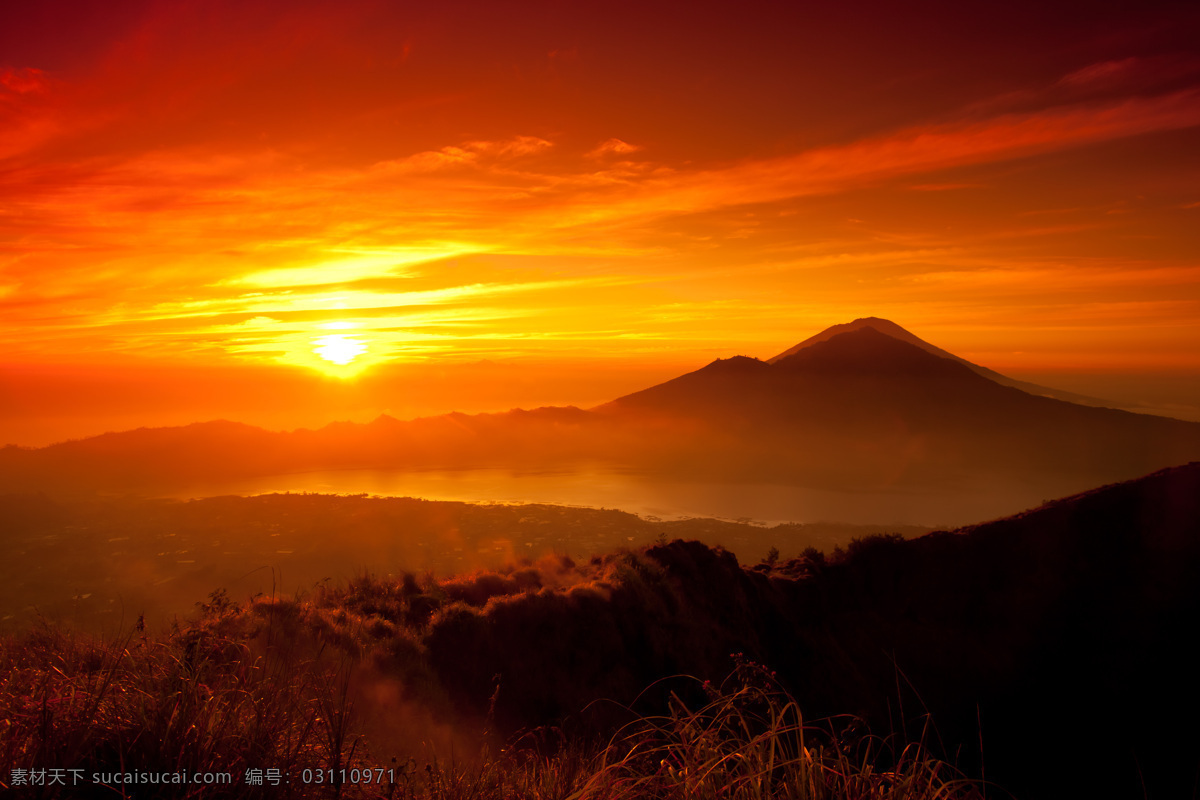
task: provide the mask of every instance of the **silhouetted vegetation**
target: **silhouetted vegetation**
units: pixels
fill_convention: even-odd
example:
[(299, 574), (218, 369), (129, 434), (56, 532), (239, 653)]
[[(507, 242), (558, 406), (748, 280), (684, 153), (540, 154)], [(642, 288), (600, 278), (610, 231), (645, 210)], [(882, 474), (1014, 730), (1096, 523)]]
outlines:
[[(490, 715), (482, 725), (426, 713), (438, 700), (434, 676), (418, 680), (419, 645), (380, 621), (349, 634), (346, 615), (326, 598), (316, 606), (283, 600), (235, 608), (216, 590), (194, 624), (157, 639), (136, 633), (105, 642), (47, 628), (0, 640), (0, 752), (5, 769), (0, 788), (16, 797), (327, 797), (562, 800), (566, 798), (890, 798), (972, 800), (983, 796), (979, 787), (930, 752), (923, 742), (866, 736), (841, 719), (810, 723), (770, 672), (737, 656), (735, 669), (722, 685), (694, 684), (691, 694), (704, 700), (691, 705), (673, 690), (662, 714), (635, 717), (610, 738), (564, 738), (560, 728), (542, 728), (510, 739), (507, 747), (494, 746)], [(356, 594), (387, 594), (388, 588), (363, 583)]]
[[(322, 582), (344, 583), (362, 573), (395, 580), (405, 572), (453, 575), (555, 552), (580, 558), (664, 539), (689, 538), (723, 545), (751, 561), (760, 558), (775, 543), (796, 549), (808, 546), (828, 548), (883, 528), (825, 523), (765, 527), (712, 519), (652, 520), (619, 511), (544, 505), (483, 505), (408, 498), (298, 494), (208, 498), (189, 502), (127, 498), (57, 501), (37, 495), (0, 495), (0, 626), (25, 625), (36, 614), (84, 627), (113, 629), (144, 613), (152, 628), (187, 612), (217, 585), (239, 599), (256, 594), (290, 594)], [(931, 529), (912, 526), (901, 529), (909, 538)]]

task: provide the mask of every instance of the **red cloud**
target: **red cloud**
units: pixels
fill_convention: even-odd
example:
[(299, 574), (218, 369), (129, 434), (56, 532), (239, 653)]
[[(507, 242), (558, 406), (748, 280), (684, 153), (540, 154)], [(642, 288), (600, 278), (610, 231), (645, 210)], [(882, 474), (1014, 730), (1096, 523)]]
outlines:
[(46, 75), (42, 70), (28, 67), (22, 68), (5, 67), (0, 69), (0, 85), (11, 91), (19, 94), (36, 93), (44, 92), (48, 85), (48, 80)]

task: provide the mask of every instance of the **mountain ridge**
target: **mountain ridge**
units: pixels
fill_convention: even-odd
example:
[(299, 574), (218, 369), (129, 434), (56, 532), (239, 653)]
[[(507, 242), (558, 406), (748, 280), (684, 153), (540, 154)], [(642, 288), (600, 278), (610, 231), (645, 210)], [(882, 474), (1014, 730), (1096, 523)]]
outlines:
[(590, 409), (550, 407), (471, 415), (455, 413), (403, 421), (382, 414), (370, 423), (332, 423), (320, 429), (275, 432), (227, 421), (116, 433), (34, 449), (0, 448), (0, 491), (79, 486), (105, 491), (331, 470), (601, 469), (720, 484), (771, 484), (857, 492), (934, 491), (1014, 492), (1012, 507), (1200, 459), (1200, 424), (1071, 402), (1029, 393), (986, 377), (968, 363), (880, 330), (902, 328), (873, 317), (826, 331), (767, 361), (742, 355), (718, 359), (694, 371)]

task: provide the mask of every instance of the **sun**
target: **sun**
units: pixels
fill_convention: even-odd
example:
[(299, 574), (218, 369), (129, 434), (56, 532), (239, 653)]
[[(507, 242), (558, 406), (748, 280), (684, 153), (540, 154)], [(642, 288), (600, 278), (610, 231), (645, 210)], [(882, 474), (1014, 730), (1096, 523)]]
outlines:
[(278, 349), (272, 353), (277, 361), (289, 365), (314, 370), (327, 377), (345, 380), (356, 378), (366, 371), (387, 361), (387, 342), (369, 327), (369, 322), (358, 320), (338, 320), (317, 323), (311, 327), (288, 330), (276, 340)]
[(328, 362), (342, 366), (348, 365), (367, 351), (368, 348), (366, 344), (350, 335), (342, 334), (331, 334), (316, 338), (314, 342), (319, 346), (313, 347), (313, 352)]

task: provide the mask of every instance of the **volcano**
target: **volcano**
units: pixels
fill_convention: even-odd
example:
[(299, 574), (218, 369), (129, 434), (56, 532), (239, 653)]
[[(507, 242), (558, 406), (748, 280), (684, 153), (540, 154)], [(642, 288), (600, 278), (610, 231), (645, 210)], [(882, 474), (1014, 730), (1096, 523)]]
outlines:
[[(800, 480), (828, 480), (862, 486), (884, 483), (944, 484), (956, 481), (1051, 479), (1058, 491), (1130, 478), (1200, 457), (1200, 424), (1146, 415), (1065, 400), (1046, 388), (1017, 382), (932, 346), (888, 320), (869, 318), (831, 328), (766, 361), (743, 356), (717, 360), (696, 371), (603, 405), (596, 412), (634, 425), (689, 421), (695, 441), (721, 442), (714, 466), (727, 471), (733, 467)], [(759, 463), (753, 466), (724, 447), (732, 439)]]
[(768, 363), (775, 363), (796, 354), (808, 347), (828, 340), (840, 334), (869, 328), (920, 348), (931, 354), (960, 363), (979, 375), (1002, 385), (1009, 386), (1037, 396), (1044, 396), (1084, 405), (1103, 407), (1110, 405), (1105, 400), (1047, 387), (1011, 378), (988, 368), (973, 363), (926, 342), (892, 321), (875, 317), (858, 318), (852, 322), (835, 325), (771, 358), (767, 359)]

